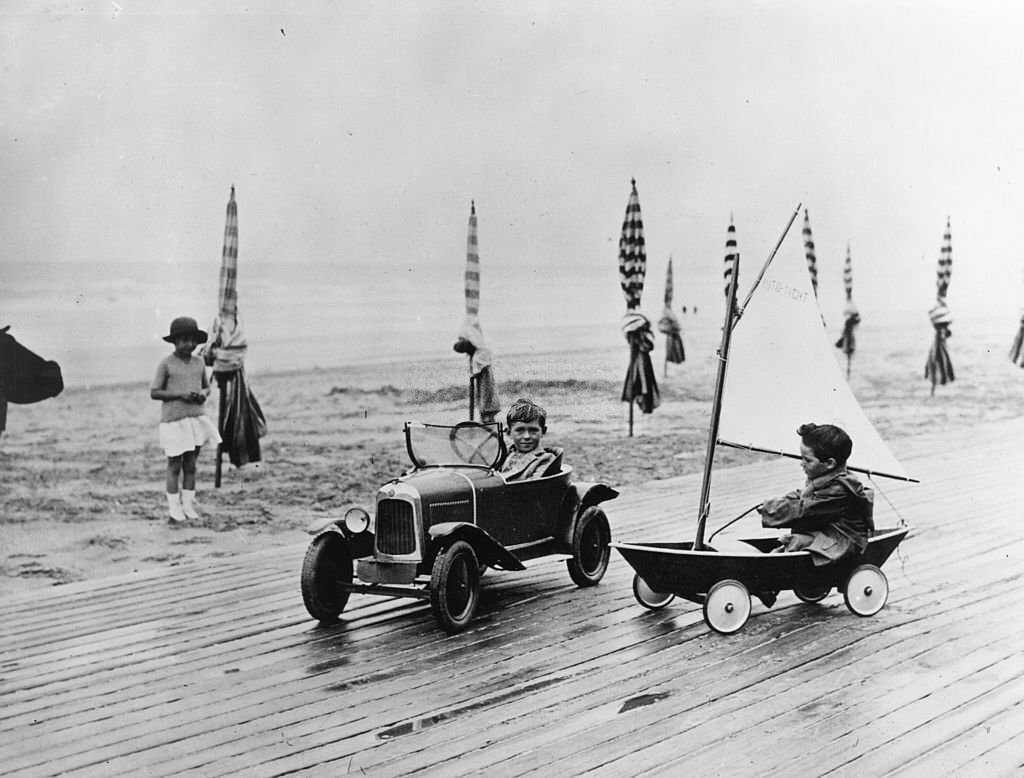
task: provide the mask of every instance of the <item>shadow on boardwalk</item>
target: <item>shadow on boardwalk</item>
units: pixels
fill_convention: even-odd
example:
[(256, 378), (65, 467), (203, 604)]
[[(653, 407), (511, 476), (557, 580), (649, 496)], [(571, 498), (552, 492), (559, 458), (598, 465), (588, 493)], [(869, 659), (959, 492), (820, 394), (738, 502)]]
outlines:
[[(916, 485), (882, 483), (876, 511), (879, 525), (906, 520), (915, 530), (885, 566), (892, 590), (887, 608), (873, 618), (856, 618), (835, 592), (818, 605), (806, 605), (785, 592), (770, 612), (758, 605), (743, 631), (727, 638), (708, 631), (698, 606), (678, 600), (664, 611), (646, 612), (631, 597), (632, 569), (616, 555), (602, 585), (585, 591), (572, 585), (561, 562), (548, 561), (523, 573), (488, 572), (479, 616), (467, 632), (449, 638), (436, 628), (428, 607), (416, 602), (354, 596), (340, 626), (321, 628), (307, 618), (297, 589), (303, 546), (148, 574), (64, 587), (0, 600), (0, 775), (390, 775), (423, 774), (578, 775), (1000, 775), (1018, 772), (1024, 764), (1024, 613), (1021, 609), (1024, 547), (1022, 424), (1015, 421), (951, 441), (938, 435), (905, 441), (894, 450), (923, 483)], [(628, 489), (607, 507), (616, 540), (690, 539), (700, 481), (687, 477)], [(728, 519), (767, 495), (790, 489), (800, 470), (789, 460), (716, 472), (714, 515)]]

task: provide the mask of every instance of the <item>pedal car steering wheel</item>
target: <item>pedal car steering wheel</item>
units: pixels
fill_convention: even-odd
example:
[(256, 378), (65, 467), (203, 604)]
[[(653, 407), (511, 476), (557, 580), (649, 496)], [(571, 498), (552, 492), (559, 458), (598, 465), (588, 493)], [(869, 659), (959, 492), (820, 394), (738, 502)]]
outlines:
[[(450, 432), (450, 443), (453, 451), (459, 459), (466, 463), (487, 466), (493, 465), (501, 452), (502, 440), (500, 433), (500, 428), (471, 421), (463, 421), (454, 426)], [(492, 443), (498, 447), (497, 451), (493, 452), (486, 451)]]

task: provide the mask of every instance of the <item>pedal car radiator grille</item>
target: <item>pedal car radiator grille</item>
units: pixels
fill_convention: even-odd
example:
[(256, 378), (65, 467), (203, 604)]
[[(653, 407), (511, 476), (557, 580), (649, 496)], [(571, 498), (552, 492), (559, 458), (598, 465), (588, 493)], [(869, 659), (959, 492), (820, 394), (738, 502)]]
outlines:
[(377, 507), (376, 542), (378, 551), (385, 554), (397, 555), (412, 554), (416, 549), (415, 525), (412, 505), (406, 501), (385, 499), (379, 501)]

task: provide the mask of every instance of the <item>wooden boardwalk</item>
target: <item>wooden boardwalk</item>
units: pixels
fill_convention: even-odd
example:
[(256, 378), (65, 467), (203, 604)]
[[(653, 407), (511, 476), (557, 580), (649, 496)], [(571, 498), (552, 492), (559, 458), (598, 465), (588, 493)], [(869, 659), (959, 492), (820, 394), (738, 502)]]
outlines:
[[(303, 546), (0, 599), (0, 775), (173, 776), (373, 775), (697, 775), (999, 776), (1024, 774), (1024, 423), (1013, 422), (949, 439), (942, 434), (906, 441), (893, 448), (922, 484), (882, 483), (876, 515), (880, 526), (904, 520), (915, 529), (884, 567), (892, 587), (888, 606), (872, 619), (853, 616), (835, 592), (819, 605), (802, 604), (786, 591), (771, 611), (758, 604), (743, 631), (725, 638), (704, 626), (699, 606), (678, 600), (661, 612), (646, 612), (631, 597), (632, 569), (616, 554), (603, 584), (587, 591), (572, 586), (562, 563), (549, 560), (520, 573), (487, 572), (480, 616), (466, 633), (449, 638), (437, 629), (426, 605), (410, 600), (354, 597), (341, 625), (321, 629), (306, 616), (297, 588)], [(686, 477), (626, 490), (607, 507), (617, 541), (689, 540), (700, 479)], [(725, 519), (800, 481), (793, 461), (774, 461), (716, 472), (713, 514)]]

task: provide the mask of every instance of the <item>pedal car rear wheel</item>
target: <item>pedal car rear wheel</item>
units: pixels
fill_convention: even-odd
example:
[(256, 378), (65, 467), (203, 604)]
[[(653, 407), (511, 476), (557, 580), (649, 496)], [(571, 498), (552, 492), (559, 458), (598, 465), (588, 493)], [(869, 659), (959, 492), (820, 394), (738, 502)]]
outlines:
[(831, 591), (831, 587), (823, 584), (809, 584), (799, 587), (794, 587), (793, 592), (796, 597), (803, 602), (808, 603), (816, 603), (821, 601), (827, 597)]
[(740, 630), (748, 620), (751, 610), (751, 601), (749, 592), (744, 584), (739, 581), (731, 579), (717, 581), (708, 591), (703, 606), (703, 613), (705, 621), (713, 630), (722, 634), (732, 634)]
[(889, 591), (888, 581), (884, 573), (875, 565), (866, 564), (858, 566), (854, 569), (847, 580), (844, 592), (845, 602), (850, 611), (859, 616), (865, 617), (872, 616), (881, 610), (886, 603)]
[(333, 622), (344, 609), (351, 593), (338, 585), (349, 584), (353, 581), (353, 561), (349, 543), (341, 534), (329, 532), (315, 538), (306, 551), (301, 572), (301, 592), (306, 609), (312, 617), (322, 622)]
[(574, 529), (572, 543), (572, 558), (566, 561), (568, 572), (574, 583), (581, 587), (588, 587), (598, 584), (606, 572), (610, 557), (610, 529), (606, 514), (598, 507), (592, 506), (585, 509), (577, 521)]
[(645, 580), (635, 573), (633, 580), (633, 594), (638, 603), (649, 610), (657, 610), (663, 608), (672, 602), (676, 594), (657, 591), (650, 587)]
[(439, 553), (432, 568), (430, 595), (432, 610), (439, 626), (451, 635), (464, 630), (473, 617), (479, 603), (480, 585), (479, 563), (471, 545), (465, 541), (458, 540)]

